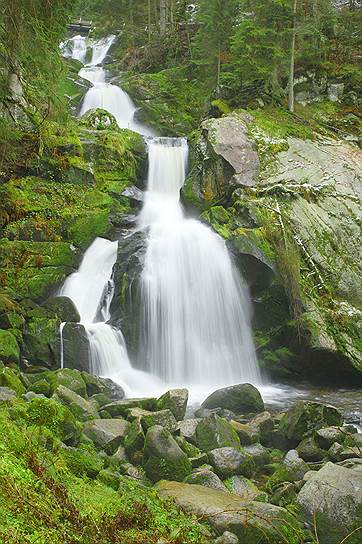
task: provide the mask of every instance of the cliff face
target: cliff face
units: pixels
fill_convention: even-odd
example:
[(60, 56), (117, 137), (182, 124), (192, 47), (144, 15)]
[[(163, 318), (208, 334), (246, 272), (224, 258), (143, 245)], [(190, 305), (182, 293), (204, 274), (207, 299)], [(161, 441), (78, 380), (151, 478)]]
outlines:
[[(255, 325), (264, 364), (271, 371), (298, 371), (326, 381), (342, 376), (360, 380), (362, 368), (360, 334), (362, 292), (360, 286), (361, 268), (360, 237), (361, 173), (362, 159), (360, 149), (345, 142), (316, 132), (305, 132), (298, 127), (287, 130), (281, 125), (268, 125), (244, 112), (217, 119), (211, 119), (203, 124), (194, 142), (192, 167), (184, 192), (184, 200), (203, 209), (202, 217), (229, 242), (248, 281), (255, 304)], [(293, 356), (286, 356), (285, 350), (275, 357), (275, 351), (286, 346)], [(274, 348), (274, 358), (268, 351)]]

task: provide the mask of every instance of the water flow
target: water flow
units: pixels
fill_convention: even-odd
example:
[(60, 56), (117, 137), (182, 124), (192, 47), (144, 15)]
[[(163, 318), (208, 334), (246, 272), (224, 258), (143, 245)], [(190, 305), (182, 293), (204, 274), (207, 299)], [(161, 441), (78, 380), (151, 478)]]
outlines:
[[(58, 295), (70, 297), (80, 314), (81, 322), (88, 334), (90, 359), (90, 370), (93, 374), (111, 378), (123, 387), (128, 397), (132, 394), (145, 395), (149, 392), (149, 388), (161, 392), (162, 388), (158, 383), (143, 372), (133, 369), (130, 363), (124, 338), (121, 332), (107, 323), (110, 318), (110, 306), (114, 293), (114, 285), (112, 274), (117, 255), (118, 241), (114, 242), (101, 238), (96, 238), (84, 255), (78, 271), (70, 275), (65, 281)], [(64, 367), (64, 337), (63, 330), (66, 323), (62, 323), (60, 327), (61, 351), (61, 367)]]
[[(104, 61), (115, 39), (114, 34), (106, 38), (96, 41), (91, 44), (92, 50), (92, 57), (90, 63), (86, 65), (79, 71), (79, 75), (85, 79), (91, 82), (93, 86), (89, 89), (84, 98), (79, 115), (82, 116), (89, 110), (99, 108), (106, 110), (114, 116), (120, 128), (128, 128), (146, 136), (153, 136), (154, 132), (137, 121), (135, 117), (137, 109), (129, 96), (119, 86), (106, 82), (106, 71), (100, 66)], [(85, 40), (84, 38), (81, 46), (80, 40), (74, 41), (73, 50), (73, 59), (76, 53), (75, 48), (85, 47)], [(84, 62), (86, 55), (82, 56)]]
[(146, 357), (145, 368), (168, 384), (210, 389), (244, 381), (259, 383), (260, 379), (250, 328), (250, 311), (247, 293), (232, 263), (223, 239), (199, 221), (185, 218), (179, 200), (179, 192), (184, 182), (187, 156), (187, 144), (184, 139), (152, 139), (148, 144), (149, 162), (148, 189), (139, 222), (141, 228), (149, 227), (148, 242), (142, 279), (143, 301), (144, 305), (142, 329), (144, 333), (142, 349)]

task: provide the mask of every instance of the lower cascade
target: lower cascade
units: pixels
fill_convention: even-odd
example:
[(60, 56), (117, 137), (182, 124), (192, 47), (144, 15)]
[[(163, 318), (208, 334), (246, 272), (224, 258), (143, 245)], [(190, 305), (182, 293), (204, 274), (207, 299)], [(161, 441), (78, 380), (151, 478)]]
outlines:
[(170, 387), (188, 386), (192, 398), (199, 399), (215, 388), (246, 381), (256, 384), (261, 382), (250, 328), (250, 305), (247, 290), (232, 262), (224, 240), (200, 221), (185, 217), (180, 200), (180, 191), (184, 183), (187, 168), (188, 148), (186, 139), (151, 137), (152, 132), (134, 121), (135, 107), (127, 94), (118, 87), (105, 83), (105, 72), (98, 64), (103, 61), (112, 42), (111, 38), (93, 45), (92, 63), (79, 72), (94, 85), (88, 92), (83, 103), (81, 114), (93, 107), (102, 107), (114, 114), (119, 126), (132, 128), (147, 137), (148, 157), (149, 161), (148, 180), (143, 209), (139, 215), (137, 229), (147, 231), (147, 246), (141, 280), (141, 336), (139, 340), (139, 365), (143, 371), (133, 369), (122, 332), (107, 323), (111, 319), (110, 306), (114, 290), (112, 271), (116, 261), (118, 242), (97, 238), (86, 252), (79, 269), (66, 280), (59, 294), (72, 298), (80, 314), (81, 322), (87, 331), (90, 347), (90, 369), (95, 374), (112, 378), (123, 386), (128, 396), (157, 394)]

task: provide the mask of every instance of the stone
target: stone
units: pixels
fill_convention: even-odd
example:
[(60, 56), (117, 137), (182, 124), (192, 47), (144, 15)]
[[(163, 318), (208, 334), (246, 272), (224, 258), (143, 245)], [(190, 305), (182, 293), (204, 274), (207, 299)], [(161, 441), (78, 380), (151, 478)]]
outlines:
[(202, 407), (207, 408), (216, 408), (218, 407), (230, 410), (237, 414), (252, 412), (261, 412), (264, 408), (264, 404), (261, 396), (258, 390), (253, 385), (245, 383), (243, 384), (235, 385), (220, 389), (211, 394), (202, 404)]
[(344, 446), (337, 442), (334, 442), (328, 451), (328, 456), (330, 460), (337, 462), (342, 460), (342, 453), (344, 450)]
[(174, 389), (169, 391), (168, 391), (158, 399), (157, 404), (159, 410), (169, 409), (177, 421), (181, 421), (185, 416), (188, 399), (188, 389)]
[(194, 484), (200, 485), (215, 489), (219, 489), (225, 491), (227, 491), (226, 487), (217, 475), (213, 471), (206, 469), (198, 470), (185, 478), (185, 483)]
[(342, 443), (347, 435), (345, 431), (344, 431), (339, 427), (326, 427), (316, 431), (315, 435), (315, 439), (318, 446), (323, 449), (327, 450), (332, 446), (334, 442)]
[(271, 462), (271, 456), (268, 450), (260, 444), (256, 443), (251, 445), (243, 447), (243, 451), (249, 455), (252, 459), (255, 464), (255, 467), (259, 470), (263, 468), (267, 464)]
[(231, 420), (230, 423), (234, 429), (236, 431), (240, 441), (240, 444), (244, 446), (253, 444), (254, 443), (259, 442), (260, 438), (260, 434), (258, 428), (252, 427), (248, 424), (241, 423), (233, 420)]
[(300, 544), (300, 535), (299, 523), (285, 509), (266, 503), (253, 501), (247, 502), (240, 497), (220, 490), (212, 489), (202, 486), (176, 482), (160, 481), (156, 487), (161, 498), (169, 498), (174, 499), (177, 505), (187, 513), (206, 520), (220, 536), (226, 531), (234, 533), (238, 538), (240, 543), (247, 544), (254, 544), (258, 542), (279, 542), (284, 526), (288, 525), (290, 529), (288, 544)]
[(144, 193), (138, 187), (134, 186), (129, 186), (124, 189), (121, 194), (129, 199), (134, 201), (139, 204), (143, 202), (144, 200)]
[(329, 531), (329, 534), (334, 534), (344, 536), (348, 533), (357, 517), (362, 504), (362, 467), (360, 466), (355, 469), (349, 469), (329, 462), (311, 476), (298, 494), (297, 499), (298, 504), (302, 507), (305, 513), (311, 520), (317, 515), (323, 517), (324, 521), (319, 531), (319, 535), (321, 542), (328, 540), (323, 540), (323, 531)]
[(64, 386), (59, 385), (55, 391), (53, 397), (61, 403), (67, 406), (76, 418), (81, 421), (86, 421), (91, 419), (95, 419), (99, 417), (96, 409), (92, 403), (86, 400), (82, 397), (73, 391)]
[(28, 402), (35, 398), (48, 398), (43, 394), (39, 394), (32, 391), (29, 391), (21, 396)]
[(157, 398), (136, 398), (134, 399), (129, 399), (117, 400), (112, 402), (108, 404), (103, 407), (112, 417), (118, 417), (120, 416), (125, 417), (129, 408), (141, 408), (145, 410), (152, 411), (156, 409), (157, 403)]
[(297, 481), (302, 480), (304, 476), (309, 470), (309, 468), (307, 464), (304, 460), (300, 458), (297, 450), (291, 450), (287, 452), (287, 453), (283, 461), (283, 465), (286, 470), (286, 478), (290, 481)]
[(271, 447), (271, 434), (274, 428), (274, 422), (270, 412), (264, 411), (259, 414), (252, 419), (248, 424), (248, 425), (253, 431), (257, 432), (260, 438), (260, 443), (264, 446)]
[[(85, 328), (82, 324), (78, 323), (66, 322), (61, 332), (61, 341), (63, 345), (63, 363), (64, 369), (69, 369), (83, 371), (90, 373), (89, 337)], [(57, 351), (60, 352), (60, 344)]]
[(156, 482), (162, 479), (171, 479), (175, 481), (182, 481), (191, 473), (192, 469), (191, 463), (184, 452), (180, 448), (177, 443), (169, 432), (157, 425), (150, 428), (147, 433), (145, 441), (143, 462), (144, 468), (148, 477), (152, 482)]
[(97, 449), (102, 449), (109, 453), (113, 454), (124, 440), (129, 424), (127, 421), (120, 419), (95, 419), (85, 423), (83, 431), (84, 435), (93, 442)]
[(84, 398), (87, 396), (86, 387), (82, 374), (78, 370), (72, 369), (64, 368), (59, 370), (58, 370), (51, 375), (55, 377), (57, 385), (62, 385), (67, 388)]
[(197, 425), (195, 433), (195, 441), (198, 448), (202, 451), (207, 452), (217, 448), (226, 447), (231, 447), (238, 448), (240, 445), (240, 441), (236, 432), (230, 423), (227, 421), (212, 413), (211, 415), (201, 420)]
[(200, 453), (200, 454), (194, 457), (189, 457), (193, 469), (198, 468), (208, 463), (208, 457), (207, 453)]
[(188, 441), (193, 444), (197, 443), (196, 442), (196, 429), (198, 425), (201, 420), (201, 418), (189, 418), (178, 423), (177, 429), (181, 437), (183, 437)]
[(14, 390), (7, 388), (9, 387), (2, 387), (1, 385), (0, 390), (0, 403), (8, 402), (16, 398), (16, 394)]
[(236, 544), (240, 543), (238, 538), (235, 534), (228, 531), (225, 531), (222, 535), (215, 540), (215, 544)]
[(229, 410), (222, 408), (206, 409), (208, 408), (199, 408), (199, 409), (195, 411), (195, 416), (200, 418), (204, 418), (213, 413), (225, 419), (230, 420), (228, 421), (233, 420), (237, 417), (235, 413), (230, 410)]
[(13, 390), (16, 394), (20, 395), (25, 393), (25, 388), (21, 379), (18, 372), (13, 369), (6, 367), (0, 363), (0, 386), (9, 388)]
[(125, 436), (124, 443), (125, 449), (127, 453), (132, 459), (136, 452), (143, 450), (145, 439), (145, 435), (140, 421), (136, 419), (128, 425), (127, 431)]
[(300, 457), (308, 462), (317, 462), (322, 460), (327, 457), (327, 452), (319, 447), (313, 437), (308, 437), (301, 441), (296, 448)]
[(119, 470), (122, 475), (127, 476), (135, 480), (141, 481), (145, 479), (145, 476), (143, 472), (138, 468), (131, 464), (132, 463), (126, 462), (128, 463), (123, 463), (120, 465)]
[(320, 428), (328, 426), (341, 425), (343, 419), (341, 414), (337, 409), (332, 406), (320, 403), (300, 400), (295, 403), (282, 417), (279, 424), (279, 431), (289, 440), (296, 445), (304, 438), (310, 436)]
[(175, 439), (178, 444), (188, 457), (195, 457), (201, 455), (205, 455), (207, 454), (202, 454), (202, 452), (194, 445), (189, 442), (182, 436), (175, 436)]
[(146, 432), (150, 427), (155, 425), (159, 425), (167, 430), (172, 433), (176, 430), (177, 424), (176, 420), (172, 413), (169, 409), (166, 409), (154, 412), (142, 411), (144, 412), (140, 419), (143, 427)]
[(294, 483), (288, 482), (281, 482), (274, 490), (274, 492), (270, 500), (271, 503), (276, 505), (283, 506), (295, 502), (297, 491)]
[(332, 102), (337, 102), (341, 101), (344, 91), (344, 83), (330, 83), (327, 88), (328, 94), (328, 99)]
[(240, 449), (229, 447), (221, 447), (213, 450), (208, 453), (208, 458), (209, 462), (215, 470), (216, 473), (223, 479), (230, 477), (230, 476), (239, 474), (247, 476), (251, 476), (251, 475), (255, 469), (255, 465), (251, 457)]
[(78, 323), (80, 320), (80, 316), (78, 311), (73, 301), (69, 297), (65, 296), (58, 296), (54, 297), (51, 297), (46, 300), (43, 305), (47, 309), (52, 311), (60, 320), (62, 322), (73, 322)]
[(238, 475), (234, 475), (226, 481), (227, 486), (230, 491), (234, 494), (239, 496), (246, 501), (260, 501), (267, 502), (268, 497), (266, 493), (259, 490), (257, 486), (253, 482), (247, 478)]
[(81, 123), (85, 126), (94, 130), (102, 130), (109, 129), (118, 130), (118, 125), (115, 117), (111, 113), (106, 110), (99, 108), (94, 108), (89, 110), (82, 116)]
[(14, 334), (10, 330), (6, 330), (0, 329), (0, 360), (6, 363), (19, 363), (20, 353), (20, 349), (16, 338)]
[(41, 394), (47, 397), (51, 396), (51, 386), (49, 382), (45, 379), (41, 379), (31, 384), (28, 388), (28, 392), (32, 392), (37, 394)]
[(127, 462), (127, 457), (125, 449), (122, 445), (120, 445), (110, 459), (111, 464), (114, 464), (119, 465), (124, 463)]
[(23, 337), (24, 341), (23, 354), (26, 359), (30, 362), (37, 365), (42, 364), (49, 368), (56, 366), (59, 350), (58, 346), (59, 336), (59, 329), (60, 321), (58, 318), (38, 317), (33, 317), (27, 321), (23, 331)]

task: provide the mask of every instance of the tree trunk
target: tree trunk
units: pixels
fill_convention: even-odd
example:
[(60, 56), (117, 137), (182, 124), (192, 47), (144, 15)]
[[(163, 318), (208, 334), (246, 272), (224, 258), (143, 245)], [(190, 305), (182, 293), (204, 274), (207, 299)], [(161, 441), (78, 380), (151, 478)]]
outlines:
[(160, 0), (160, 32), (161, 36), (166, 34), (167, 20), (167, 0)]
[(294, 111), (294, 76), (295, 54), (296, 30), (296, 20), (297, 4), (297, 0), (294, 0), (293, 11), (293, 20), (292, 35), (291, 48), (290, 59), (289, 82), (289, 86), (288, 107), (289, 111), (293, 113)]
[(152, 8), (151, 4), (151, 0), (148, 0), (148, 40), (150, 43), (151, 39), (151, 33), (152, 15), (151, 8)]

